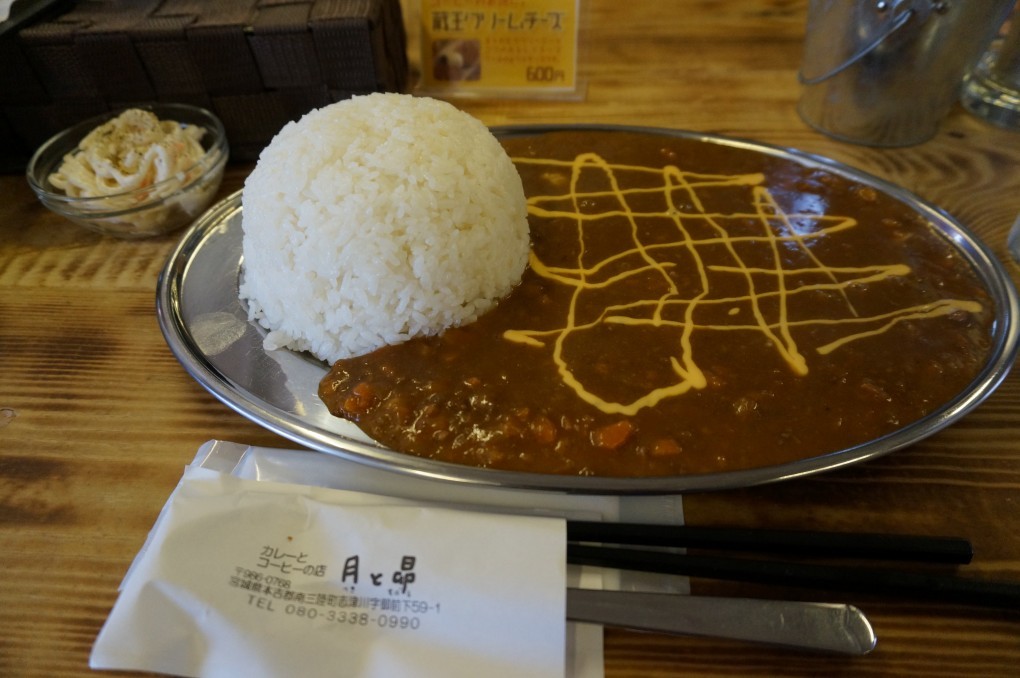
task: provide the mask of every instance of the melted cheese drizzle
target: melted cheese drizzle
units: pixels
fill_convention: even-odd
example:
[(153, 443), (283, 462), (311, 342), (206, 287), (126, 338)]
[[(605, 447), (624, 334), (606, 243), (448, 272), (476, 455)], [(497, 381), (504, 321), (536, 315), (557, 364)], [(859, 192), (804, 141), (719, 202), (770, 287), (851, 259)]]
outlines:
[[(810, 241), (856, 227), (857, 221), (847, 216), (784, 213), (765, 186), (762, 174), (714, 175), (687, 173), (672, 165), (661, 168), (610, 164), (597, 154), (587, 153), (569, 161), (516, 157), (514, 163), (570, 169), (569, 193), (529, 197), (529, 214), (534, 218), (569, 219), (575, 223), (578, 251), (575, 267), (551, 267), (531, 253), (530, 265), (539, 276), (573, 289), (564, 326), (553, 330), (508, 330), (505, 339), (534, 346), (552, 346), (554, 360), (562, 380), (585, 401), (604, 412), (631, 415), (658, 402), (708, 385), (706, 376), (696, 362), (691, 340), (694, 331), (752, 331), (762, 334), (795, 375), (809, 374), (808, 362), (792, 336), (791, 328), (812, 325), (846, 326), (848, 333), (844, 337), (813, 349), (823, 356), (853, 341), (884, 333), (904, 320), (934, 318), (960, 311), (978, 313), (983, 305), (974, 301), (945, 299), (870, 317), (860, 317), (847, 295), (846, 289), (908, 275), (911, 270), (906, 264), (880, 264), (864, 267), (827, 267), (809, 248)], [(590, 391), (572, 370), (563, 350), (569, 335), (606, 324), (676, 328), (676, 353), (670, 357), (675, 382), (652, 390), (629, 402), (611, 402)], [(579, 322), (576, 312), (583, 293), (613, 286), (629, 277), (653, 273), (665, 283), (666, 291), (657, 297), (611, 306), (589, 322)], [(622, 218), (629, 227), (633, 247), (585, 267), (585, 226), (609, 218)], [(790, 320), (789, 303), (797, 295), (824, 290), (841, 295), (848, 317), (828, 319)], [(745, 186), (750, 190), (749, 211), (726, 214), (709, 212), (698, 193), (707, 189)], [(695, 294), (683, 296), (668, 272), (677, 263), (655, 259), (657, 252), (683, 250), (695, 264), (701, 288)], [(728, 316), (740, 315), (742, 306), (750, 308), (750, 321), (737, 324), (696, 324), (694, 317), (699, 306), (729, 305)], [(638, 221), (650, 218), (670, 220), (676, 229), (675, 241), (647, 244), (641, 241)], [(748, 294), (735, 297), (713, 297), (709, 273), (733, 274), (742, 278)], [(750, 242), (765, 243), (772, 267), (747, 266), (738, 252), (738, 245)], [(667, 210), (660, 212), (639, 212), (631, 209), (627, 197), (652, 192), (662, 194)], [(578, 191), (579, 179), (585, 171), (603, 172), (610, 190), (584, 193)], [(637, 188), (621, 187), (620, 176), (626, 173), (659, 174), (661, 186)], [(706, 264), (698, 250), (710, 245), (724, 247), (733, 265)], [(724, 223), (733, 219), (760, 224), (761, 235), (730, 235)], [(782, 249), (794, 248), (812, 264), (807, 268), (783, 268)], [(593, 199), (610, 199), (619, 207), (597, 212), (581, 211)], [(611, 276), (592, 279), (609, 266), (633, 259), (639, 263)], [(788, 278), (805, 274), (819, 275), (825, 282), (787, 286)], [(713, 234), (695, 239), (685, 224), (695, 220)], [(775, 289), (760, 290), (754, 280), (769, 277), (775, 281)], [(676, 195), (686, 196), (695, 210), (683, 211), (674, 200)], [(818, 228), (805, 234), (794, 223), (811, 220)], [(776, 308), (768, 318), (761, 301), (774, 300)], [(682, 311), (682, 320), (665, 317), (666, 310)], [(545, 206), (571, 204), (569, 211)]]

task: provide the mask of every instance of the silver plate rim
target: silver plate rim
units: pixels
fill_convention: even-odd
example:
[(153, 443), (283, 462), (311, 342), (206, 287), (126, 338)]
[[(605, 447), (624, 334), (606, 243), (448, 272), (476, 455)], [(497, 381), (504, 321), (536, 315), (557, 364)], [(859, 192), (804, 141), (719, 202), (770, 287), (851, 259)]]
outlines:
[[(239, 232), (241, 189), (217, 202), (188, 229), (169, 256), (157, 280), (156, 309), (160, 327), (169, 348), (188, 374), (222, 403), (253, 422), (305, 448), (401, 474), (462, 484), (577, 494), (623, 495), (684, 493), (744, 488), (809, 476), (874, 459), (919, 442), (961, 419), (986, 399), (1010, 372), (1018, 350), (1020, 307), (1017, 290), (1001, 262), (981, 239), (943, 210), (895, 184), (832, 159), (792, 149), (739, 138), (666, 128), (620, 125), (576, 124), (503, 126), (490, 128), (497, 137), (530, 136), (559, 131), (582, 130), (632, 132), (682, 138), (750, 150), (829, 171), (868, 185), (906, 204), (924, 216), (971, 263), (996, 305), (992, 349), (986, 365), (966, 389), (935, 412), (895, 432), (860, 445), (780, 465), (705, 474), (631, 478), (557, 475), (484, 469), (425, 459), (390, 450), (361, 437), (338, 434), (309, 420), (307, 416), (265, 399), (266, 395), (248, 387), (239, 376), (217, 365), (197, 338), (183, 291), (200, 266), (210, 266), (208, 250), (215, 239)], [(236, 301), (236, 281), (241, 262), (239, 246), (234, 257), (213, 263), (223, 265), (226, 278), (233, 276)], [(255, 332), (262, 332), (238, 307), (222, 311)], [(296, 371), (314, 370), (313, 361), (305, 356)], [(258, 359), (258, 348), (248, 347)]]

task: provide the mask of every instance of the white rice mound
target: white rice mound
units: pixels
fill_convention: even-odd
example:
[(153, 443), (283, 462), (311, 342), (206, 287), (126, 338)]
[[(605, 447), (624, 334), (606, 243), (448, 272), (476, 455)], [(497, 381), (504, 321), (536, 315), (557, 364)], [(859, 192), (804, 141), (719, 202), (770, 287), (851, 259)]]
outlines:
[(268, 329), (264, 347), (307, 351), (328, 363), (469, 322), (490, 309), (518, 283), (527, 264), (530, 245), (526, 201), (518, 172), (498, 141), (480, 121), (443, 101), (400, 94), (370, 94), (323, 107), (285, 126), (262, 152), (242, 191), (243, 269), (240, 297), (247, 302), (249, 317)]

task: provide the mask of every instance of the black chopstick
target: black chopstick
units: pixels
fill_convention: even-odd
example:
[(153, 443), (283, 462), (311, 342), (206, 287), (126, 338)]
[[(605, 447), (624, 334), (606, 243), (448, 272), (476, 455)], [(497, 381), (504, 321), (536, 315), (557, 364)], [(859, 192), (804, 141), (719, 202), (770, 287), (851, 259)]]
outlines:
[(567, 541), (652, 546), (665, 546), (817, 557), (847, 558), (873, 560), (891, 560), (951, 564), (968, 564), (973, 556), (972, 544), (963, 538), (869, 533), (816, 532), (785, 530), (772, 530), (575, 521), (567, 521)]
[(715, 579), (794, 587), (912, 598), (932, 602), (936, 601), (995, 608), (1020, 609), (1020, 583), (987, 581), (951, 575), (901, 571), (868, 567), (786, 562), (732, 557), (691, 555), (659, 550), (634, 549), (567, 543), (567, 562), (574, 564)]

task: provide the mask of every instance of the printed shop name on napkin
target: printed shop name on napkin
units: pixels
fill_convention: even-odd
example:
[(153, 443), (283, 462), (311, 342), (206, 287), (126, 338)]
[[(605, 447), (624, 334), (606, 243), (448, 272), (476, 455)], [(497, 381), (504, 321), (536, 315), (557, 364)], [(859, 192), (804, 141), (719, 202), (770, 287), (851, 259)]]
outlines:
[(188, 468), (122, 585), (121, 593), (93, 649), (92, 668), (146, 670), (185, 676), (486, 676), (564, 676), (565, 582), (565, 521), (408, 505), (374, 495), (271, 482), (245, 480), (200, 468)]

